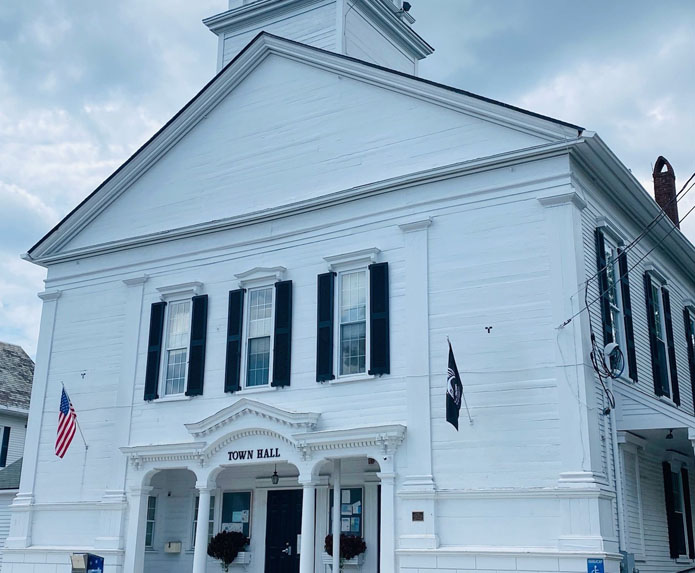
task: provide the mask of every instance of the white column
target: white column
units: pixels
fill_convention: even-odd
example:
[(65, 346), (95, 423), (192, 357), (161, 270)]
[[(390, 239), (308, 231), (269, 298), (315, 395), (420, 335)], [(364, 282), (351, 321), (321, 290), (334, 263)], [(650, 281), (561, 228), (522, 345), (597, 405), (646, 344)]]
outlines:
[(381, 472), (377, 474), (381, 481), (381, 524), (380, 547), (380, 570), (383, 572), (395, 572), (395, 493), (395, 473)]
[(333, 504), (332, 513), (333, 517), (332, 522), (333, 548), (333, 573), (338, 573), (340, 570), (340, 544), (341, 522), (341, 461), (337, 458), (333, 463)]
[[(39, 338), (37, 348), (37, 357), (33, 381), (22, 471), (19, 492), (11, 505), (19, 510), (13, 510), (10, 532), (5, 544), (9, 548), (23, 548), (31, 545), (32, 507), (34, 498), (38, 459), (41, 450), (39, 446), (41, 439), (43, 416), (45, 409), (54, 331), (58, 300), (61, 294), (58, 289), (37, 294), (43, 301)], [(60, 399), (60, 393), (52, 393), (51, 397), (55, 399), (56, 409)]]
[(301, 535), (300, 556), (300, 573), (315, 573), (314, 561), (315, 531), (315, 495), (316, 487), (312, 480), (301, 483), (303, 487), (302, 510)]
[(128, 522), (123, 570), (134, 573), (143, 573), (144, 569), (145, 534), (145, 530), (147, 506), (147, 500), (152, 488), (148, 486), (137, 489), (131, 490), (128, 500), (129, 507)]
[(205, 573), (206, 568), (208, 537), (208, 525), (212, 489), (206, 485), (198, 486), (199, 498), (196, 534), (195, 539), (193, 563), (192, 573)]

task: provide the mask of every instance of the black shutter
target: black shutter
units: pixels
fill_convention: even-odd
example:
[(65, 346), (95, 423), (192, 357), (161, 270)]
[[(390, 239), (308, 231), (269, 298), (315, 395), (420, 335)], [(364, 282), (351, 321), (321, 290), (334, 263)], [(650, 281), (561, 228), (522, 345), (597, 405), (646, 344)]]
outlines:
[(683, 498), (686, 521), (689, 555), (690, 559), (695, 559), (695, 546), (693, 534), (693, 521), (691, 503), (690, 484), (689, 473), (685, 467), (681, 470), (683, 494)]
[(273, 378), (270, 386), (281, 387), (290, 386), (291, 361), (292, 308), (292, 280), (275, 282), (275, 315), (273, 361)]
[(206, 340), (208, 304), (208, 295), (193, 296), (192, 303), (192, 313), (187, 388), (185, 394), (189, 396), (203, 395)]
[(376, 263), (369, 266), (370, 278), (370, 366), (368, 374), (373, 375), (390, 374), (389, 309), (389, 288), (388, 263)]
[(662, 343), (658, 340), (657, 333), (657, 327), (654, 315), (654, 303), (652, 289), (652, 281), (649, 273), (644, 273), (644, 280), (645, 296), (647, 309), (652, 367), (654, 391), (657, 396), (669, 395), (667, 377), (665, 355), (665, 350)]
[(684, 323), (688, 354), (688, 359), (691, 383), (693, 402), (695, 408), (695, 349), (693, 345), (693, 324), (689, 310), (685, 308), (683, 309)]
[(669, 462), (663, 462), (662, 466), (663, 470), (663, 476), (668, 530), (670, 554), (671, 558), (679, 558), (678, 541), (678, 528), (683, 529), (677, 522), (677, 517), (675, 513), (675, 509), (673, 491), (673, 485), (671, 473), (671, 467)]
[(677, 371), (677, 367), (674, 340), (669, 290), (662, 287), (662, 295), (664, 311), (664, 318), (666, 329), (666, 334), (668, 349), (668, 353), (669, 367), (672, 391), (672, 400), (678, 405), (680, 405), (680, 397)]
[(603, 345), (613, 342), (612, 321), (608, 280), (608, 275), (606, 265), (605, 241), (603, 232), (599, 227), (595, 231), (595, 238), (597, 261), (597, 273), (599, 292), (602, 321)]
[(633, 322), (632, 314), (627, 254), (620, 248), (618, 257), (622, 300), (624, 320), (626, 344), (626, 355), (628, 366), (628, 374), (630, 379), (636, 382), (638, 380)]
[(2, 444), (0, 452), (0, 467), (4, 468), (7, 463), (7, 459), (9, 444), (10, 435), (11, 427), (4, 427), (2, 440)]
[(149, 334), (144, 396), (144, 400), (150, 401), (158, 398), (157, 390), (158, 386), (163, 334), (164, 318), (166, 302), (158, 302), (151, 305), (150, 325)]
[(322, 382), (334, 379), (333, 366), (334, 309), (334, 293), (335, 273), (330, 272), (318, 275), (317, 284), (317, 344), (316, 367), (316, 382)]
[(240, 375), (242, 332), (243, 319), (244, 289), (229, 291), (228, 314), (227, 341), (226, 351), (225, 382), (224, 388), (225, 392), (234, 392), (240, 389)]

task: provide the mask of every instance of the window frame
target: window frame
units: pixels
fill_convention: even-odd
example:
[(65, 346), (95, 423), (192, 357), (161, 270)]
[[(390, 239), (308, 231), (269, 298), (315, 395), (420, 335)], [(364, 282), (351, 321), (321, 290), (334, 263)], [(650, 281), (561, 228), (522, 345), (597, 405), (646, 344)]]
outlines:
[[(344, 490), (355, 490), (359, 489), (361, 492), (360, 498), (361, 503), (360, 526), (359, 537), (365, 538), (365, 489), (364, 485), (358, 485), (350, 486), (341, 484), (340, 490), (341, 492), (341, 519), (343, 518), (342, 511), (342, 495)], [(333, 488), (330, 487), (327, 503), (328, 507), (328, 515), (327, 524), (329, 533), (332, 533), (333, 505), (331, 502), (333, 500), (334, 492)], [(346, 533), (353, 536), (354, 534), (352, 531)]]
[[(251, 391), (272, 388), (271, 384), (273, 375), (273, 366), (275, 335), (275, 324), (276, 294), (275, 283), (279, 281), (274, 280), (245, 287), (244, 298), (244, 308), (242, 328), (243, 335), (242, 338), (240, 368), (240, 385), (241, 391)], [(266, 384), (253, 385), (249, 385), (248, 367), (249, 333), (251, 309), (250, 301), (252, 292), (266, 289), (270, 289), (271, 293), (271, 319), (269, 357), (268, 378)]]
[[(611, 315), (611, 327), (614, 340), (618, 345), (623, 355), (625, 366), (627, 368), (627, 342), (625, 330), (625, 317), (621, 278), (619, 264), (619, 250), (621, 245), (608, 234), (604, 234), (604, 248), (606, 252), (606, 275), (609, 286), (608, 292), (609, 304)], [(611, 276), (613, 282), (611, 287)], [(629, 375), (624, 374), (626, 378)]]
[[(163, 399), (179, 398), (185, 396), (188, 380), (188, 366), (190, 358), (190, 342), (192, 325), (193, 305), (193, 301), (192, 297), (178, 297), (167, 301), (165, 309), (162, 343), (159, 388), (159, 396)], [(167, 374), (169, 355), (169, 324), (172, 306), (180, 303), (188, 303), (188, 329), (185, 348), (186, 352), (186, 357), (184, 371), (183, 388), (181, 392), (171, 393), (166, 393), (167, 379)], [(181, 347), (177, 347), (173, 350), (179, 350), (184, 349)]]
[[(219, 491), (220, 504), (218, 513), (219, 521), (218, 529), (221, 533), (223, 525), (224, 495), (227, 494), (249, 494), (249, 507), (248, 532), (249, 546), (252, 537), (253, 529), (253, 520), (255, 495), (255, 489), (245, 489), (223, 489)], [(242, 528), (242, 534), (243, 532), (243, 526)]]
[[(209, 517), (212, 512), (212, 519), (208, 518), (208, 544), (211, 538), (217, 533), (217, 522), (218, 512), (216, 504), (218, 498), (217, 491), (211, 494)], [(192, 502), (193, 512), (192, 510), (191, 529), (190, 550), (194, 550), (197, 525), (198, 506), (200, 497), (200, 493), (195, 493)]]
[[(157, 513), (159, 504), (158, 499), (158, 495), (153, 494), (147, 496), (147, 508), (146, 506), (144, 541), (145, 550), (150, 551), (155, 551), (155, 538), (157, 530), (156, 524), (157, 520)], [(154, 515), (152, 519), (149, 519), (150, 500), (154, 499)], [(147, 541), (148, 531), (147, 531), (149, 523), (152, 523), (152, 529), (151, 534), (150, 543), (148, 546)]]
[(5, 468), (7, 465), (7, 460), (9, 453), (10, 442), (11, 436), (11, 426), (3, 426), (2, 441), (2, 448), (0, 451), (0, 468)]
[[(669, 358), (669, 350), (667, 328), (665, 320), (663, 294), (663, 290), (668, 283), (665, 279), (653, 272), (650, 272), (653, 304), (655, 313), (658, 313), (659, 320), (656, 334), (657, 342), (664, 345), (665, 360), (664, 360), (667, 376), (669, 395), (660, 397), (675, 404), (674, 399), (673, 376), (671, 370), (671, 362)], [(657, 317), (654, 316), (655, 324)]]
[[(368, 265), (355, 263), (343, 266), (336, 271), (336, 286), (334, 300), (334, 341), (333, 356), (336, 381), (342, 381), (375, 377), (369, 374), (371, 359), (371, 322), (370, 277)], [(355, 373), (342, 374), (342, 357), (341, 318), (342, 286), (343, 276), (358, 272), (363, 272), (365, 279), (365, 365), (364, 371)]]

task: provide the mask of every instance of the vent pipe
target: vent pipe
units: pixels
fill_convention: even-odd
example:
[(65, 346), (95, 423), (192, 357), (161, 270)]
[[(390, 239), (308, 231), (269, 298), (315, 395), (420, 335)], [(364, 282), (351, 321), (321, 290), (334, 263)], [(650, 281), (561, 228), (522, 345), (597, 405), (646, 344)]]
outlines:
[(676, 198), (676, 179), (674, 171), (670, 163), (663, 156), (659, 156), (654, 167), (653, 174), (655, 201), (672, 221), (676, 227), (680, 228), (677, 203)]

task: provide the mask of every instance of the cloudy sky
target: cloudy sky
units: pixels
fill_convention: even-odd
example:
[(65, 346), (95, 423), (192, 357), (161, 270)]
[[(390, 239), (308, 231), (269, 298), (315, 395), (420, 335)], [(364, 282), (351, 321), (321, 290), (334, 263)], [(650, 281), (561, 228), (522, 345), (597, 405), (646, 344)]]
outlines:
[[(35, 352), (41, 306), (36, 294), (43, 289), (44, 270), (18, 258), (127, 158), (210, 79), (215, 72), (216, 39), (202, 24), (200, 19), (225, 10), (227, 0), (10, 0), (0, 3), (0, 340), (22, 345), (33, 356)], [(660, 153), (669, 158), (682, 182), (695, 170), (695, 1), (688, 0), (411, 0), (416, 30), (437, 49), (421, 66), (422, 76), (572, 122), (598, 132), (646, 187), (650, 185), (651, 166)], [(695, 215), (683, 225), (687, 235), (695, 240)], [(681, 214), (695, 202), (695, 193), (684, 199)]]

